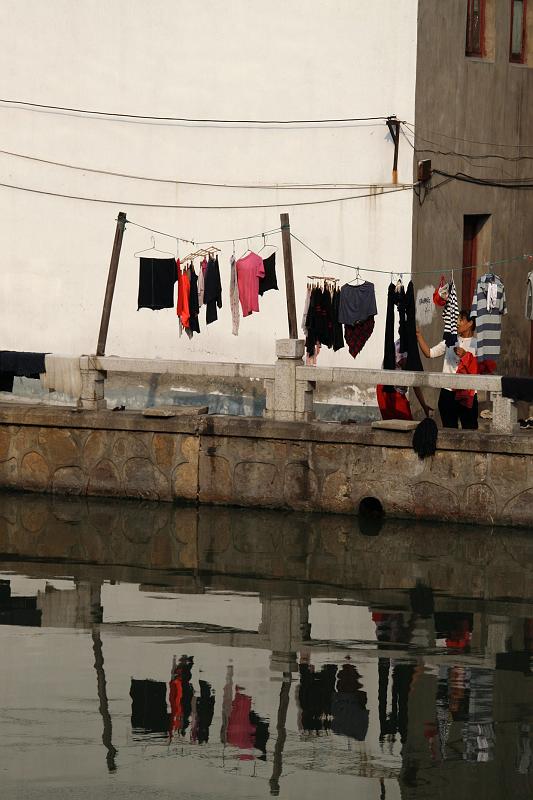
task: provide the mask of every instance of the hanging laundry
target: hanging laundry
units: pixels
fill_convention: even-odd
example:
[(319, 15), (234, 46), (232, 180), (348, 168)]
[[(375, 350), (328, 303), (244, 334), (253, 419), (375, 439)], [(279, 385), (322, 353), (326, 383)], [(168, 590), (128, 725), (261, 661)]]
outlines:
[(506, 295), (504, 285), (500, 278), (493, 273), (484, 273), (477, 282), (472, 302), (471, 317), (476, 318), (477, 353), (478, 362), (488, 359), (496, 360), (500, 357), (501, 335), (501, 317), (507, 313)]
[(433, 297), (433, 301), (436, 306), (444, 307), (448, 298), (449, 292), (449, 284), (447, 283), (444, 275), (442, 275), (438, 287), (434, 290)]
[(217, 307), (222, 309), (222, 290), (219, 265), (218, 256), (210, 256), (207, 265), (204, 282), (204, 303), (206, 306), (206, 324), (210, 324), (218, 319)]
[(416, 331), (416, 313), (413, 282), (409, 281), (405, 296), (406, 316), (405, 341), (405, 347), (402, 341), (401, 329), (400, 332), (400, 344), (402, 351), (407, 351), (407, 358), (405, 366), (405, 370), (416, 371), (423, 371), (423, 367), (418, 346)]
[(263, 259), (257, 254), (253, 252), (250, 252), (236, 262), (236, 267), (239, 295), (243, 317), (247, 317), (254, 312), (259, 312), (259, 284), (260, 278), (265, 278), (265, 271)]
[(433, 297), (435, 289), (430, 284), (417, 291), (416, 298), (416, 322), (422, 327), (430, 325), (433, 320), (435, 308)]
[(373, 315), (367, 319), (361, 322), (344, 326), (344, 337), (351, 356), (355, 359), (361, 351), (373, 332), (375, 325), (375, 321)]
[(275, 266), (275, 252), (263, 260), (264, 272), (264, 276), (259, 278), (259, 295), (263, 295), (266, 291), (273, 290), (278, 290), (277, 280)]
[(233, 254), (230, 259), (230, 285), (229, 290), (230, 302), (230, 306), (232, 318), (232, 334), (236, 336), (238, 335), (240, 319), (239, 304), (239, 293), (237, 276), (235, 255)]
[(457, 321), (459, 314), (459, 309), (456, 288), (453, 278), (449, 286), (449, 290), (447, 299), (443, 309), (443, 317), (444, 325), (443, 338), (447, 347), (454, 347), (457, 343), (458, 338), (457, 333)]
[(338, 321), (338, 313), (340, 298), (339, 290), (335, 289), (332, 281), (325, 280), (322, 286), (314, 286), (311, 291), (305, 326), (307, 330), (306, 343), (306, 351), (312, 363), (316, 365), (316, 358), (320, 348), (316, 345), (323, 345), (336, 351), (344, 347), (341, 325)]
[(198, 277), (198, 291), (199, 305), (201, 308), (204, 304), (204, 302), (205, 273), (207, 269), (207, 261), (205, 257), (204, 257), (201, 263), (199, 272)]
[(45, 353), (40, 353), (21, 351), (0, 351), (0, 391), (12, 392), (13, 388), (14, 377), (25, 377), (40, 380), (41, 374), (46, 373), (45, 357)]
[(177, 279), (176, 262), (173, 258), (148, 258), (140, 257), (139, 264), (138, 309), (143, 308), (158, 310), (165, 308), (174, 308), (174, 285)]
[[(396, 284), (389, 283), (387, 302), (387, 314), (386, 318), (383, 369), (392, 370), (396, 369), (395, 307), (398, 309), (399, 325), (399, 347), (401, 352), (406, 354), (404, 369), (411, 371), (423, 371), (416, 335), (416, 311), (413, 285), (410, 280), (406, 291), (400, 281)], [(386, 387), (386, 391), (393, 391), (393, 387)]]
[(180, 260), (176, 260), (178, 288), (178, 294), (176, 310), (180, 321), (180, 325), (187, 329), (189, 328), (190, 316), (189, 306), (190, 290), (190, 281), (186, 269), (181, 270)]
[(340, 297), (338, 321), (343, 324), (351, 325), (377, 315), (377, 309), (374, 284), (365, 280), (362, 284), (358, 285), (345, 284), (340, 291)]
[(533, 320), (533, 271), (530, 271), (527, 277), (526, 284), (526, 291), (525, 314), (525, 318), (529, 320)]
[(81, 378), (80, 361), (79, 356), (71, 356), (52, 354), (45, 355), (45, 373), (41, 375), (41, 381), (44, 388), (49, 391), (54, 391), (68, 396), (76, 400), (80, 398), (82, 382)]
[(189, 302), (189, 329), (191, 332), (200, 333), (199, 321), (198, 316), (200, 308), (198, 290), (198, 277), (195, 272), (193, 264), (191, 263), (188, 272), (190, 285)]

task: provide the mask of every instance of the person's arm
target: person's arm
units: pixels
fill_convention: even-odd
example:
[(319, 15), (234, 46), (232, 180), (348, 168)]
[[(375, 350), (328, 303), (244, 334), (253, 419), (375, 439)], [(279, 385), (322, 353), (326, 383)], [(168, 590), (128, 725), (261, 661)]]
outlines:
[(419, 347), (423, 354), (426, 358), (430, 358), (430, 348), (419, 329), (416, 330), (416, 335)]
[(424, 356), (428, 358), (437, 358), (444, 355), (446, 351), (446, 344), (444, 340), (443, 340), (433, 347), (429, 347), (423, 336), (419, 330), (416, 332), (418, 344)]
[(421, 387), (414, 386), (413, 388), (416, 396), (424, 412), (426, 417), (430, 417), (430, 412), (434, 410), (426, 403)]

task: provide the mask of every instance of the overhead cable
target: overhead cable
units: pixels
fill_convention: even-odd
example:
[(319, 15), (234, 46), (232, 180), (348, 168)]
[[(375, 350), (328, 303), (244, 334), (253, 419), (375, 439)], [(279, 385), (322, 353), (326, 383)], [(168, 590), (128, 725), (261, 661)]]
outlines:
[(4, 182), (0, 182), (0, 187), (41, 195), (90, 202), (150, 208), (194, 210), (237, 210), (278, 208), (321, 205), (349, 201), (371, 197), (376, 198), (384, 195), (396, 193), (413, 189), (414, 184), (404, 185), (394, 189), (375, 191), (364, 194), (318, 200), (285, 202), (281, 203), (241, 205), (199, 205), (177, 204), (146, 203), (131, 201), (94, 198), (30, 188)]
[(437, 169), (433, 169), (433, 174), (437, 174), (455, 180), (480, 186), (485, 186), (495, 188), (500, 188), (512, 190), (529, 190), (533, 189), (533, 178), (515, 179), (507, 179), (484, 178), (468, 175), (462, 172), (451, 173)]
[[(233, 183), (221, 183), (184, 180), (177, 178), (164, 178), (144, 176), (89, 167), (62, 162), (19, 153), (0, 148), (0, 154), (73, 170), (135, 180), (176, 185), (194, 186), (212, 188), (278, 190), (334, 190), (384, 188), (389, 188), (392, 184), (379, 184), (338, 183), (334, 182), (309, 184), (276, 183), (260, 184), (245, 183), (241, 184)], [(405, 187), (405, 184), (398, 184)]]
[(285, 120), (273, 119), (234, 119), (181, 117), (148, 115), (97, 110), (74, 107), (68, 107), (30, 102), (23, 100), (15, 100), (0, 98), (0, 103), (12, 106), (23, 106), (37, 110), (44, 110), (57, 111), (109, 118), (119, 118), (169, 122), (209, 123), (230, 125), (235, 124), (266, 125), (286, 125), (301, 124), (318, 125), (332, 123), (342, 123), (376, 121), (384, 121), (396, 115), (351, 118), (294, 119)]
[[(490, 142), (476, 140), (453, 136), (436, 131), (426, 131), (431, 135), (436, 136), (454, 141), (485, 146), (520, 149), (533, 149), (533, 144), (522, 144)], [(412, 123), (402, 121), (401, 124), (405, 126), (413, 132), (420, 138), (424, 137), (417, 132), (417, 127)], [(423, 139), (426, 141), (431, 141), (427, 139)]]
[(409, 138), (402, 128), (402, 132), (406, 140), (416, 153), (428, 153), (450, 157), (456, 157), (471, 161), (480, 160), (497, 159), (512, 163), (527, 160), (533, 160), (533, 155), (506, 156), (501, 154), (491, 153), (475, 154), (452, 150), (437, 150), (426, 147), (417, 147), (415, 143), (419, 141), (439, 147), (438, 143), (428, 139), (425, 139), (417, 134), (408, 130), (414, 138), (414, 144)]

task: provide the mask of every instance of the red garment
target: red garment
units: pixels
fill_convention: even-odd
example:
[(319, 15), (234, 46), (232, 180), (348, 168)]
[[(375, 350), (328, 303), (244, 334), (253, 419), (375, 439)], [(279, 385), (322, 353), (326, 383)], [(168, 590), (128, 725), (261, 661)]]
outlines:
[(396, 390), (386, 392), (383, 385), (378, 385), (376, 388), (377, 399), (381, 414), (383, 420), (390, 420), (394, 419), (407, 420), (412, 420), (413, 418), (409, 402), (406, 395)]
[(182, 273), (180, 266), (180, 260), (177, 258), (176, 265), (177, 266), (178, 282), (177, 314), (180, 318), (182, 324), (184, 328), (189, 328), (190, 322), (189, 302), (190, 290), (190, 283), (189, 278), (185, 270)]
[[(482, 362), (478, 362), (477, 357), (468, 352), (461, 358), (456, 371), (457, 374), (492, 374), (496, 368), (496, 362), (490, 359)], [(474, 390), (455, 390), (455, 399), (461, 404), (471, 409), (473, 405), (474, 398), (476, 394)]]
[(259, 312), (259, 279), (265, 275), (263, 259), (257, 253), (251, 252), (236, 262), (236, 267), (239, 297), (241, 303), (243, 318), (255, 312)]

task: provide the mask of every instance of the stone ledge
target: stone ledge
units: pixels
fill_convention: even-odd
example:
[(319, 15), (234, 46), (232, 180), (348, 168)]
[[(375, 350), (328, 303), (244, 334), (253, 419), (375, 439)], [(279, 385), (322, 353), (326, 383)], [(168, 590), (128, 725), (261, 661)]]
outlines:
[[(411, 448), (413, 432), (389, 431), (372, 429), (370, 425), (347, 424), (312, 421), (283, 421), (252, 417), (232, 417), (225, 415), (210, 415), (199, 421), (199, 435), (204, 435), (312, 442), (380, 446), (404, 448)], [(467, 452), (515, 454), (520, 455), (533, 455), (533, 434), (519, 434), (515, 435), (476, 431), (445, 431), (439, 429), (437, 450)]]
[[(370, 425), (347, 424), (312, 421), (284, 421), (255, 417), (220, 415), (162, 418), (144, 417), (141, 411), (75, 411), (69, 407), (0, 403), (0, 425), (17, 425), (41, 427), (141, 432), (182, 433), (212, 436), (251, 438), (334, 444), (347, 444), (397, 448), (411, 448), (412, 432), (390, 431), (372, 429)], [(503, 434), (489, 432), (447, 431), (439, 429), (437, 451), (449, 451), (522, 455), (533, 455), (533, 433)]]
[(180, 416), (168, 418), (144, 417), (141, 411), (81, 410), (77, 411), (70, 406), (52, 406), (4, 403), (0, 405), (0, 425), (15, 425), (80, 429), (175, 433), (197, 433), (199, 416)]

